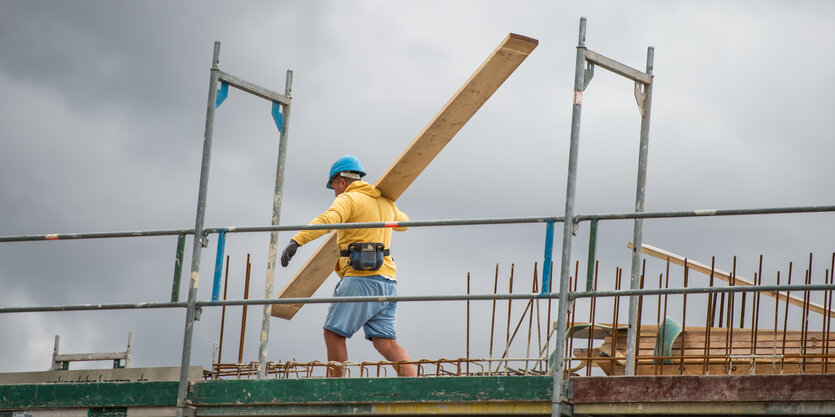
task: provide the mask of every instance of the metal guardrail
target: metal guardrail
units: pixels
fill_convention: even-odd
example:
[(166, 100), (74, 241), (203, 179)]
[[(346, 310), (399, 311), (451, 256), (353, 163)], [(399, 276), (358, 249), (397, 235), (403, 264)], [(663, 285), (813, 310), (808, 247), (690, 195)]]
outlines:
[[(505, 300), (558, 299), (559, 293), (507, 293), (503, 294), (464, 294), (409, 296), (360, 296), (338, 297), (299, 298), (249, 299), (214, 301), (197, 301), (198, 307), (212, 307), (258, 305), (347, 303), (356, 302), (403, 302)], [(624, 289), (620, 290), (571, 292), (566, 296), (571, 300), (595, 297), (607, 297), (685, 294), (740, 293), (776, 291), (812, 291), (835, 290), (835, 284), (797, 284), (795, 285), (768, 285), (752, 286), (708, 287)], [(7, 313), (49, 312), (142, 309), (186, 308), (188, 302), (145, 302), (139, 303), (90, 304), (73, 304), (69, 305), (20, 307), (0, 307), (0, 314)]]

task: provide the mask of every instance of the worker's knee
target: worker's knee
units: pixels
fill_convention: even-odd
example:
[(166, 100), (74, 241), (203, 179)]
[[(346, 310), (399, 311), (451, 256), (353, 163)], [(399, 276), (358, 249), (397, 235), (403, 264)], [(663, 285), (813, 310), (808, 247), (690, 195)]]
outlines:
[(326, 329), (324, 329), (324, 338), (326, 342), (338, 342), (343, 341), (347, 338), (334, 332)]

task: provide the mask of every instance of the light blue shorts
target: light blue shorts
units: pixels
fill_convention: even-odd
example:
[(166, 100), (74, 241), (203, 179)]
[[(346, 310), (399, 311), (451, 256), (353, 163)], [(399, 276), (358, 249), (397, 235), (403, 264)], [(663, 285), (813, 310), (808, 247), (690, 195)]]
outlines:
[[(371, 340), (376, 337), (381, 338), (396, 339), (395, 331), (397, 302), (371, 302), (353, 303), (334, 303), (330, 305), (324, 328), (349, 339), (362, 326), (366, 339)], [(333, 297), (356, 296), (397, 296), (396, 282), (378, 275), (365, 277), (345, 276), (338, 283), (334, 291)]]

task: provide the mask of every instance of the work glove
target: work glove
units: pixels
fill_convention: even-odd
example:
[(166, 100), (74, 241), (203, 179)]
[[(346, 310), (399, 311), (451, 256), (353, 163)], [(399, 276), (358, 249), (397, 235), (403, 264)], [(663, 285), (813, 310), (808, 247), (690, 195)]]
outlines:
[(291, 259), (295, 254), (297, 249), (300, 245), (296, 241), (291, 239), (290, 242), (284, 250), (281, 257), (281, 264), (284, 268), (288, 266)]

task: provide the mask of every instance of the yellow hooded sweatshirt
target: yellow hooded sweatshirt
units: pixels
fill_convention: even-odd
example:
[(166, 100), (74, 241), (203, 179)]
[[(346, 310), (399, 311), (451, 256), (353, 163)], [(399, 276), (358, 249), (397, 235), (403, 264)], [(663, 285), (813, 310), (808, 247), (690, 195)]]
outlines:
[[(364, 181), (359, 180), (351, 183), (343, 193), (336, 197), (332, 205), (329, 209), (312, 220), (309, 224), (321, 224), (371, 222), (408, 221), (409, 217), (397, 208), (393, 201), (381, 196), (381, 192), (372, 185)], [(337, 235), (339, 250), (347, 250), (349, 243), (374, 242), (382, 242), (386, 249), (390, 249), (391, 235), (391, 228), (337, 229)], [(360, 276), (383, 275), (396, 279), (396, 266), (390, 255), (386, 256), (380, 269), (376, 271), (357, 271), (347, 264), (348, 257), (340, 257), (334, 269), (340, 277), (348, 276)], [(313, 240), (326, 234), (330, 230), (304, 230), (296, 234), (292, 239), (300, 245), (304, 245)], [(397, 231), (406, 231), (408, 227), (392, 227)]]

